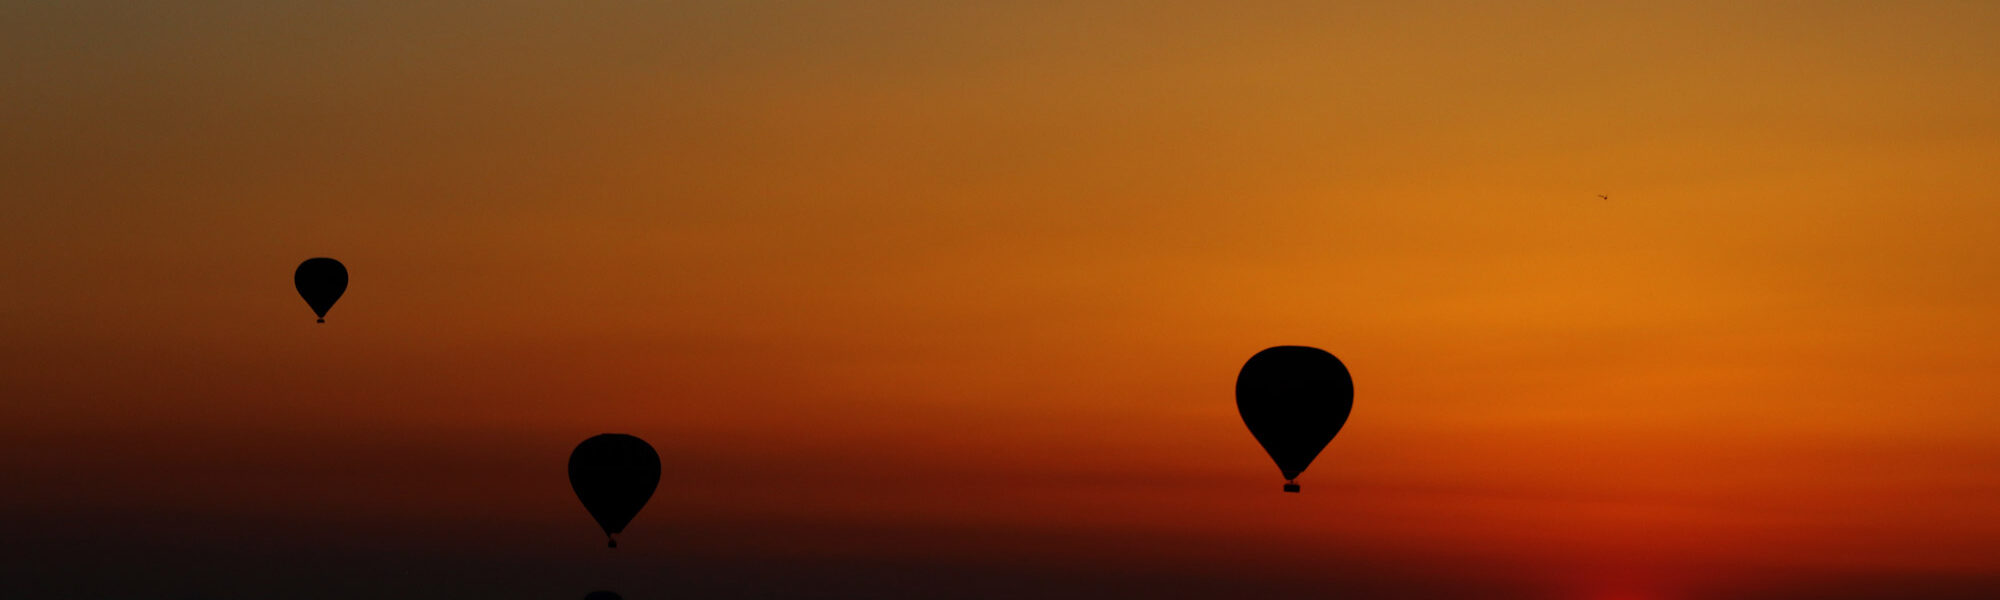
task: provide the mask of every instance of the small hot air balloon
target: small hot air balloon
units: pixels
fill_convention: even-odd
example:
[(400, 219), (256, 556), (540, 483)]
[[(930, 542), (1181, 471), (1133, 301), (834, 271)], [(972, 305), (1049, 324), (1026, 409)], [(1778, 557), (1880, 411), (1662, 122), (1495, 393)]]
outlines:
[(640, 438), (624, 434), (601, 434), (583, 441), (573, 451), (568, 463), (568, 475), (574, 491), (585, 507), (606, 533), (609, 547), (617, 548), (616, 534), (621, 533), (655, 492), (661, 473), (660, 459), (654, 449)]
[(1333, 355), (1317, 348), (1298, 346), (1277, 346), (1257, 352), (1241, 369), (1236, 385), (1237, 405), (1241, 416), (1253, 435), (1276, 463), (1287, 480), (1283, 491), (1298, 492), (1297, 478), (1342, 428), (1352, 409), (1354, 388), (1348, 369)]
[(294, 280), (296, 289), (316, 314), (320, 323), (324, 323), (324, 316), (343, 294), (348, 284), (348, 272), (339, 261), (329, 258), (320, 257), (309, 259), (301, 263), (295, 271)]
[(585, 596), (583, 600), (622, 600), (621, 595), (608, 591), (593, 591)]

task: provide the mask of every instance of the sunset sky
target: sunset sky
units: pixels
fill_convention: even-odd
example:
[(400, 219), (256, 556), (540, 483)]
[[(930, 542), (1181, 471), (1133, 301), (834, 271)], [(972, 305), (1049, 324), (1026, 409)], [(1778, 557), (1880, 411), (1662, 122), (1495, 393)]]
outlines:
[[(513, 2), (0, 2), (0, 598), (560, 599), (608, 588), (630, 598), (1421, 598), (1606, 600), (2000, 598), (2000, 107), (2000, 2)], [(1346, 361), (1357, 388), (1352, 419), (1291, 493), (1235, 413), (1235, 372), (1258, 349), (1285, 344), (1320, 346)], [(610, 551), (563, 475), (570, 448), (605, 431), (646, 438), (665, 463), (660, 491)], [(292, 268), (315, 255), (345, 262), (353, 283), (321, 326), (291, 287)]]

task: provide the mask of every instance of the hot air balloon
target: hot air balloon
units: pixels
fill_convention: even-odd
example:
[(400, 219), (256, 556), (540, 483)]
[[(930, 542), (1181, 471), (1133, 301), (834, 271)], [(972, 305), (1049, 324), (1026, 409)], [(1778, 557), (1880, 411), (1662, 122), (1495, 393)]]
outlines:
[(617, 548), (616, 534), (621, 533), (654, 493), (660, 478), (661, 468), (659, 457), (652, 447), (639, 438), (624, 434), (601, 434), (583, 441), (573, 451), (568, 463), (568, 475), (574, 491), (585, 507), (606, 533), (609, 547)]
[(1317, 348), (1298, 346), (1277, 346), (1258, 352), (1241, 368), (1236, 385), (1237, 406), (1243, 420), (1253, 435), (1275, 462), (1287, 480), (1283, 491), (1298, 492), (1300, 488), (1295, 480), (1343, 427), (1352, 409), (1354, 388), (1348, 369), (1333, 355)]
[(622, 600), (621, 596), (613, 592), (607, 591), (595, 591), (585, 595), (584, 600)]
[(343, 294), (348, 284), (348, 272), (339, 261), (329, 258), (320, 257), (309, 259), (301, 263), (295, 271), (294, 280), (296, 289), (316, 314), (320, 323), (324, 323), (324, 316)]

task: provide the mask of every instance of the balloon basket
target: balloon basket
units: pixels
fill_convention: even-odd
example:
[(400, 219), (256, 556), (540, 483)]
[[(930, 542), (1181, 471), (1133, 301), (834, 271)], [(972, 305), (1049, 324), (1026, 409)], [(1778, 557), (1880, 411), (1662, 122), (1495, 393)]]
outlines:
[(1289, 493), (1299, 493), (1301, 488), (1299, 484), (1292, 482), (1288, 482), (1283, 486), (1283, 491)]

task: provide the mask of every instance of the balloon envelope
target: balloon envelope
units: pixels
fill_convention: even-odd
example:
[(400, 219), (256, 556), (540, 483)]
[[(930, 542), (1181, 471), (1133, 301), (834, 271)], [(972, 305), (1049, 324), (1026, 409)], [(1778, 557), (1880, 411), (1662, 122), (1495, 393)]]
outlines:
[(615, 535), (624, 529), (655, 492), (660, 476), (661, 465), (657, 454), (651, 446), (639, 438), (624, 434), (602, 434), (583, 441), (573, 451), (568, 463), (568, 475), (574, 491), (585, 507), (606, 533), (611, 547), (616, 548)]
[(319, 319), (323, 324), (325, 315), (343, 294), (348, 284), (348, 272), (339, 261), (329, 258), (319, 257), (309, 259), (303, 262), (296, 268), (294, 276), (295, 288)]
[(1272, 458), (1288, 481), (1285, 491), (1297, 491), (1296, 479), (1342, 428), (1351, 413), (1354, 389), (1349, 371), (1335, 356), (1320, 349), (1300, 346), (1276, 346), (1259, 352), (1248, 360), (1240, 372), (1236, 385), (1237, 405), (1241, 416), (1253, 435)]

